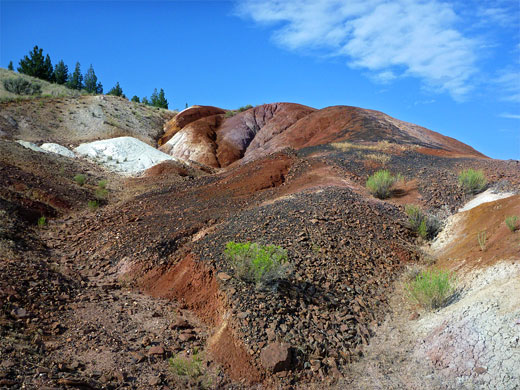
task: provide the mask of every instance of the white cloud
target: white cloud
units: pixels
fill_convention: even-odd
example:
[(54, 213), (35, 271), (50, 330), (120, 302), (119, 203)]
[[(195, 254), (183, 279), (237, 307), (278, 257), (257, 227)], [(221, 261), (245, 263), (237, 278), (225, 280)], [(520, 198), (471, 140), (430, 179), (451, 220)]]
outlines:
[(320, 50), (330, 55), (347, 57), (349, 66), (372, 71), (374, 78), (387, 82), (399, 76), (412, 76), (421, 79), (428, 87), (448, 92), (456, 99), (464, 97), (472, 88), (472, 77), (476, 71), (476, 41), (466, 37), (454, 27), (457, 21), (457, 17), (451, 5), (435, 0), (244, 0), (238, 6), (239, 14), (261, 24), (273, 24), (277, 26), (272, 38), (276, 43), (290, 50)]
[(520, 114), (513, 114), (507, 113), (503, 113), (498, 116), (500, 117), (510, 119), (520, 119)]
[(511, 102), (516, 103), (520, 103), (520, 72), (516, 69), (508, 68), (510, 69), (503, 70), (495, 81), (496, 85), (500, 88), (502, 95), (502, 100)]

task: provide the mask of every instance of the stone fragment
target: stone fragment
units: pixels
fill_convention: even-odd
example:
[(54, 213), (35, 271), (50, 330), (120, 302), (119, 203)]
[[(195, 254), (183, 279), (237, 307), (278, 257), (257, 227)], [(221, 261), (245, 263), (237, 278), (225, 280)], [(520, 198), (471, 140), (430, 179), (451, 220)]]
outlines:
[(148, 350), (148, 354), (149, 356), (156, 355), (163, 355), (165, 352), (163, 347), (159, 345), (155, 345), (157, 346), (153, 346)]
[(292, 369), (292, 349), (289, 344), (275, 342), (270, 344), (261, 351), (260, 358), (262, 364), (265, 369), (274, 373), (282, 371), (286, 371)]

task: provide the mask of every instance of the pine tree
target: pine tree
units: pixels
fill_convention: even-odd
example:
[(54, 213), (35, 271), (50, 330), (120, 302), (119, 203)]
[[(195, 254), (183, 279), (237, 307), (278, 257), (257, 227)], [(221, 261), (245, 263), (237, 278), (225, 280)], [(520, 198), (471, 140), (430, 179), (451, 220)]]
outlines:
[(140, 103), (140, 100), (138, 96), (134, 95), (131, 99), (131, 101), (136, 103)]
[(116, 82), (116, 85), (106, 94), (110, 95), (122, 97), (126, 98), (120, 85), (119, 82)]
[(13, 63), (11, 60), (8, 65), (8, 70), (14, 71)]
[(154, 105), (157, 107), (168, 109), (168, 102), (165, 96), (164, 90), (161, 88), (158, 96), (157, 103)]
[(66, 84), (68, 79), (68, 68), (66, 64), (65, 64), (63, 60), (61, 60), (55, 65), (54, 72), (54, 82), (61, 85)]
[(69, 74), (68, 79), (67, 86), (72, 89), (81, 90), (83, 87), (83, 77), (81, 73), (80, 67), (80, 63), (78, 62), (77, 61), (74, 72), (73, 74)]
[(44, 63), (44, 69), (47, 81), (54, 82), (54, 70), (51, 61), (50, 57), (47, 53)]
[(150, 100), (149, 104), (152, 106), (157, 107), (159, 97), (158, 94), (157, 89), (155, 88), (150, 98)]
[[(93, 68), (92, 63), (84, 76), (84, 89), (89, 93), (98, 93), (98, 87), (102, 84), (98, 84), (97, 77)], [(102, 85), (101, 87), (101, 94), (102, 92)]]
[(141, 101), (142, 104), (149, 105), (151, 104), (147, 97), (146, 96), (142, 98)]
[(35, 46), (28, 56), (26, 55), (19, 63), (18, 72), (25, 74), (45, 80), (51, 81), (53, 76), (51, 60), (48, 54), (44, 59), (43, 50), (37, 47), (39, 46)]
[(103, 86), (101, 82), (98, 82), (96, 86), (96, 90), (95, 93), (98, 94), (103, 94)]

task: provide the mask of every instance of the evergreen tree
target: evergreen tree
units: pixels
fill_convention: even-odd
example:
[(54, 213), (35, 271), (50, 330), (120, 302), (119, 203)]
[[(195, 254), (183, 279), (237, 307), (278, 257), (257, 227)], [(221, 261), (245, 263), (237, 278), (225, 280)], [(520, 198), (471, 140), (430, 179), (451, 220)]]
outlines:
[(13, 63), (11, 60), (8, 65), (8, 70), (14, 71)]
[(161, 87), (158, 97), (156, 107), (160, 107), (163, 108), (168, 109), (168, 102), (165, 96), (164, 90)]
[(44, 59), (43, 50), (35, 46), (28, 56), (26, 55), (19, 63), (18, 72), (42, 79), (44, 80), (51, 81), (53, 74), (51, 61), (48, 55)]
[(103, 94), (103, 84), (102, 86), (101, 82), (98, 82), (96, 86), (96, 90), (95, 93), (98, 94)]
[[(92, 64), (91, 64), (84, 76), (84, 88), (87, 92), (96, 94), (97, 93), (102, 93), (102, 88), (101, 84), (100, 83), (98, 84), (97, 76), (95, 74)], [(99, 92), (99, 87), (101, 86), (101, 92)]]
[(51, 62), (50, 56), (47, 54), (45, 59), (44, 64), (45, 73), (47, 78), (46, 79), (47, 81), (54, 82), (54, 69)]
[(158, 95), (157, 89), (155, 88), (150, 98), (150, 100), (149, 104), (152, 106), (157, 107), (158, 99), (159, 98)]
[(68, 79), (68, 68), (66, 64), (65, 64), (63, 60), (61, 60), (55, 65), (54, 72), (54, 82), (61, 85), (67, 83)]
[(116, 82), (116, 85), (106, 94), (110, 95), (117, 96), (121, 97), (126, 98), (120, 85), (119, 82)]
[(72, 89), (81, 90), (83, 87), (83, 77), (81, 73), (80, 67), (80, 63), (78, 62), (77, 61), (73, 74), (69, 74), (68, 79), (67, 86)]
[(146, 105), (150, 105), (150, 103), (147, 97), (146, 96), (142, 98), (141, 103)]
[(131, 99), (131, 101), (136, 103), (140, 103), (140, 100), (138, 96), (134, 95)]

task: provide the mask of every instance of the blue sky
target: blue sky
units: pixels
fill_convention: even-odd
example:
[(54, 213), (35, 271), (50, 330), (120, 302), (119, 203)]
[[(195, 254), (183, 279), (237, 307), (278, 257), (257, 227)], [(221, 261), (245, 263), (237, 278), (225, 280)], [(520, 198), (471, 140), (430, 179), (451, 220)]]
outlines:
[(91, 63), (106, 91), (119, 81), (126, 95), (150, 96), (154, 88), (164, 88), (171, 108), (184, 108), (185, 103), (214, 105), (227, 108), (281, 101), (296, 102), (318, 108), (334, 105), (350, 105), (379, 110), (399, 119), (415, 123), (467, 143), (490, 157), (505, 159), (520, 159), (520, 4), (519, 0), (455, 1), (423, 0), (372, 0), (154, 1), (0, 1), (0, 66), (6, 67), (11, 59), (15, 64), (37, 44), (50, 55), (54, 64), (62, 58), (71, 69), (78, 60), (84, 73)]

